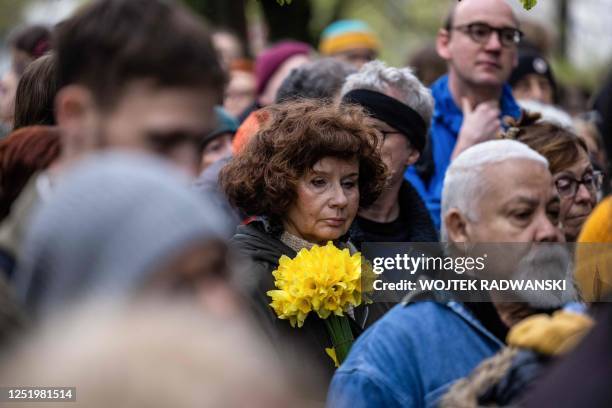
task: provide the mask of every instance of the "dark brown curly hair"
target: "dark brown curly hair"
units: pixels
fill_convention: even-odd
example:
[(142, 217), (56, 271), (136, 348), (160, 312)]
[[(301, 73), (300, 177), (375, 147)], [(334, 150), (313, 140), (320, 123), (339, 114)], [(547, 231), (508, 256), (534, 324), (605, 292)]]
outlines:
[(360, 207), (366, 207), (376, 200), (385, 186), (387, 171), (379, 153), (380, 138), (371, 121), (361, 108), (354, 106), (336, 106), (319, 101), (298, 100), (271, 106), (265, 109), (271, 116), (263, 126), (252, 138), (241, 153), (234, 157), (220, 172), (220, 183), (231, 204), (248, 215), (267, 216), (274, 220), (280, 220), (297, 198), (297, 186), (299, 179), (309, 171), (321, 158), (330, 157), (349, 160), (357, 157), (359, 164)]
[(504, 138), (516, 140), (525, 144), (546, 158), (549, 163), (549, 169), (553, 175), (570, 167), (579, 160), (581, 152), (588, 154), (587, 147), (583, 140), (569, 130), (555, 124), (547, 122), (538, 122), (540, 115), (536, 113), (524, 112), (519, 121), (511, 120), (506, 120), (510, 127), (502, 137)]

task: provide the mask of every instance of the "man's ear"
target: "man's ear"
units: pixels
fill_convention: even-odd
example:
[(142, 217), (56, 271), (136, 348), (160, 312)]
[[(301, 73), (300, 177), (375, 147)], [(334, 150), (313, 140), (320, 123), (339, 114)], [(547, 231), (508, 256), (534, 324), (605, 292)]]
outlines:
[(448, 30), (441, 28), (438, 33), (436, 40), (436, 49), (440, 57), (447, 61), (451, 59), (449, 48), (450, 38), (450, 34)]
[(469, 235), (467, 231), (467, 223), (468, 221), (464, 215), (456, 208), (453, 208), (446, 212), (443, 220), (446, 230), (449, 241), (458, 243), (465, 242), (469, 242)]
[(70, 85), (59, 90), (55, 98), (55, 115), (57, 124), (61, 131), (61, 138), (62, 152), (64, 156), (71, 157), (77, 156), (90, 150), (95, 146), (96, 142), (92, 133), (92, 121), (95, 120), (96, 106), (91, 92), (82, 86), (76, 85)]

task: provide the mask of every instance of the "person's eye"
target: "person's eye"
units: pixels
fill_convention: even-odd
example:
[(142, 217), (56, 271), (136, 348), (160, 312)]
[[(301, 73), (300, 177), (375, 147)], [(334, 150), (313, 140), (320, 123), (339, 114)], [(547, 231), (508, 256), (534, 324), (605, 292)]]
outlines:
[(528, 209), (522, 209), (524, 210), (519, 210), (513, 213), (513, 218), (514, 218), (519, 221), (522, 222), (526, 221), (530, 219), (533, 213), (533, 211)]
[(562, 178), (564, 179), (558, 179), (555, 183), (555, 185), (559, 193), (563, 194), (561, 193), (567, 192), (572, 190), (572, 187), (573, 181), (568, 179)]
[(470, 30), (472, 34), (473, 35), (478, 38), (485, 38), (489, 35), (491, 31), (490, 28), (485, 25), (478, 24), (471, 26)]
[(353, 180), (349, 180), (342, 183), (343, 187), (347, 189), (351, 189), (356, 187), (357, 186), (357, 182)]
[(210, 153), (218, 151), (222, 146), (222, 144), (218, 141), (213, 141), (206, 147), (206, 151)]
[(547, 89), (547, 90), (551, 88), (551, 86), (548, 80), (544, 78), (541, 78), (539, 81), (539, 86), (543, 89)]
[(524, 80), (520, 80), (515, 84), (514, 89), (515, 90), (521, 91), (525, 91), (529, 90), (530, 86), (528, 81)]
[(311, 184), (316, 187), (322, 187), (326, 185), (326, 183), (325, 179), (321, 178), (315, 178), (311, 180)]
[(506, 43), (511, 43), (515, 41), (516, 32), (514, 30), (510, 29), (506, 29), (501, 32), (502, 37)]

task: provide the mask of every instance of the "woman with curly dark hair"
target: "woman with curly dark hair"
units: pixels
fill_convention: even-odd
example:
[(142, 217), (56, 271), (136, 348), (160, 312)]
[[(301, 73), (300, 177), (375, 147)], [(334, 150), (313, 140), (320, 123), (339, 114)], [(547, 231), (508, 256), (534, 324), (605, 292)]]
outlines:
[[(292, 329), (287, 321), (279, 320), (269, 305), (271, 301), (266, 292), (275, 288), (272, 273), (278, 266), (279, 259), (283, 254), (293, 259), (299, 250), (333, 241), (339, 247), (355, 251), (346, 234), (360, 206), (364, 207), (374, 202), (385, 185), (386, 169), (379, 154), (379, 143), (382, 138), (372, 126), (371, 121), (360, 108), (353, 106), (334, 106), (316, 101), (298, 101), (268, 107), (269, 119), (244, 148), (222, 171), (220, 177), (221, 185), (231, 203), (245, 214), (256, 217), (251, 223), (239, 227), (232, 241), (233, 247), (248, 258), (248, 275), (256, 282), (251, 294), (258, 314), (275, 342), (280, 346), (298, 347), (291, 356), (303, 355), (298, 350), (303, 350), (309, 355), (302, 360), (312, 364), (319, 360), (325, 368), (332, 365), (324, 350), (331, 345), (323, 321), (310, 315), (302, 328)], [(351, 322), (356, 336), (383, 312), (374, 310), (372, 306), (354, 309)]]

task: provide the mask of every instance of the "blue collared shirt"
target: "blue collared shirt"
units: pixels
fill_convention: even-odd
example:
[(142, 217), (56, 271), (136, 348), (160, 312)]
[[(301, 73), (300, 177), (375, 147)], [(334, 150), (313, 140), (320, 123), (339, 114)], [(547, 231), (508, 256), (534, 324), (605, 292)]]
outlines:
[[(441, 221), (440, 211), (442, 190), (445, 174), (451, 160), (451, 156), (456, 144), (458, 135), (463, 122), (463, 113), (456, 105), (448, 85), (448, 76), (444, 75), (432, 85), (432, 94), (434, 98), (435, 104), (430, 131), (430, 140), (434, 165), (434, 171), (430, 180), (426, 181), (422, 180), (413, 166), (409, 167), (405, 174), (405, 178), (412, 184), (422, 197), (438, 230), (440, 229)], [(501, 118), (508, 116), (519, 118), (521, 113), (520, 108), (514, 99), (509, 85), (504, 85), (500, 102)]]
[(456, 379), (467, 376), (481, 361), (493, 355), (505, 345), (481, 324), (463, 304), (451, 300), (445, 303), (428, 301), (397, 305), (357, 339), (344, 363), (337, 369), (330, 386), (327, 404), (328, 408), (395, 407), (434, 407)]

